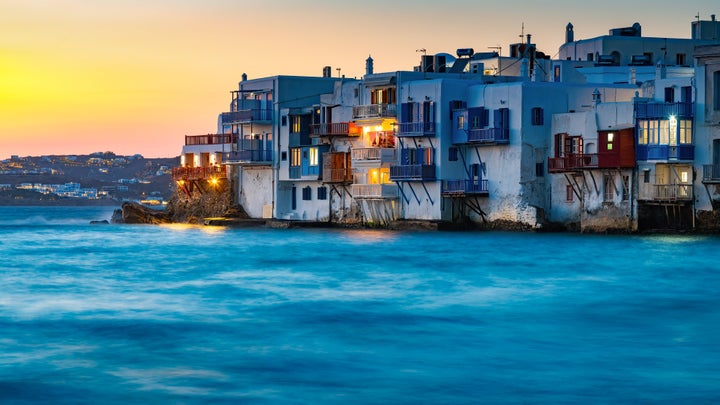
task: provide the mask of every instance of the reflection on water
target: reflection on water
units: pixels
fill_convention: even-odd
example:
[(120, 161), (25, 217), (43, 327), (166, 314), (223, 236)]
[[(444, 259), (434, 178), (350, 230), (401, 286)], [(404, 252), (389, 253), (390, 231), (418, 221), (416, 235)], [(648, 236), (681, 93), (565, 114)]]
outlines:
[[(247, 402), (334, 403), (616, 403), (717, 403), (720, 372), (720, 308), (717, 236), (615, 236), (483, 232), (390, 232), (375, 230), (238, 229), (179, 225), (157, 226), (91, 226), (87, 221), (112, 211), (96, 209), (23, 209), (19, 218), (7, 208), (0, 208), (0, 250), (3, 287), (0, 291), (0, 398), (9, 403), (239, 403)], [(47, 223), (30, 225), (28, 218), (47, 218)]]

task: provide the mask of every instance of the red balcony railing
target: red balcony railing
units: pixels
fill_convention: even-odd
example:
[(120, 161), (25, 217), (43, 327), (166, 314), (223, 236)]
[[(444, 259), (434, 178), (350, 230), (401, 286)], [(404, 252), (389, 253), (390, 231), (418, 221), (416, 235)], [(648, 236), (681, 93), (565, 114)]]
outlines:
[(310, 128), (310, 136), (357, 136), (361, 133), (358, 131), (351, 131), (351, 126), (354, 127), (355, 126), (347, 122), (340, 122), (336, 123), (330, 123), (312, 124)]
[(237, 135), (231, 134), (209, 134), (205, 135), (185, 135), (185, 145), (208, 145), (231, 144), (237, 142)]

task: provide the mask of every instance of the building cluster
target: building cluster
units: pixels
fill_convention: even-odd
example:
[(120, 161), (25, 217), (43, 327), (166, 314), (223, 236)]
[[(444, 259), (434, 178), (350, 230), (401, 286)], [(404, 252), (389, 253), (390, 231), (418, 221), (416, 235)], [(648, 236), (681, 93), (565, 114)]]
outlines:
[(25, 190), (37, 192), (43, 194), (53, 194), (62, 197), (88, 199), (98, 199), (100, 194), (96, 188), (82, 188), (80, 183), (70, 182), (71, 183), (59, 184), (25, 183), (19, 184), (15, 187), (19, 190)]
[(456, 55), (422, 53), (419, 65), (405, 71), (375, 73), (372, 58), (366, 59), (366, 73), (360, 80), (331, 76), (331, 67), (324, 67), (322, 77), (275, 76), (256, 79), (244, 77), (232, 94), (229, 110), (219, 114), (216, 134), (185, 136), (180, 165), (172, 170), (178, 188), (190, 196), (210, 191), (220, 181), (228, 186), (237, 201), (251, 217), (300, 220), (385, 224), (397, 220), (446, 221), (456, 223), (505, 221), (533, 228), (558, 223), (572, 229), (603, 231), (657, 227), (692, 228), (701, 211), (712, 212), (720, 200), (720, 22), (713, 18), (691, 22), (691, 38), (644, 38), (640, 24), (610, 30), (609, 34), (576, 41), (572, 24), (565, 27), (565, 41), (554, 60), (537, 50), (530, 37), (510, 47), (509, 57), (495, 52), (476, 53), (470, 48), (457, 49)]

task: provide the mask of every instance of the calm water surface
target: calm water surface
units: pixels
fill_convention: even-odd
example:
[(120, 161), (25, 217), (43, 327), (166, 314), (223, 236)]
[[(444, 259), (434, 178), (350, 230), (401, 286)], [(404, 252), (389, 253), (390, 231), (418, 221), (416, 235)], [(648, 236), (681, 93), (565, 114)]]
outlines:
[(112, 208), (0, 208), (0, 403), (12, 403), (511, 403), (720, 403), (720, 238), (713, 236), (608, 236), (483, 232), (464, 233), (321, 230), (232, 229), (182, 226), (89, 225), (90, 220), (110, 218)]

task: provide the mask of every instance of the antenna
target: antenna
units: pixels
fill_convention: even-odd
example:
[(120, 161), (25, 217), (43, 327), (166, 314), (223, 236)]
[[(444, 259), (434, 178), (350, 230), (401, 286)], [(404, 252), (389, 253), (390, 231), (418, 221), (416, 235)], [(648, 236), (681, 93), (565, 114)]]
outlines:
[(497, 50), (498, 56), (500, 56), (502, 49), (503, 48), (499, 45), (495, 46), (488, 47), (488, 49), (492, 49)]
[(521, 34), (518, 36), (522, 39), (520, 40), (523, 40), (525, 36), (524, 33), (524, 22), (522, 22), (521, 25)]
[(338, 77), (342, 77), (340, 76), (341, 68), (337, 67), (339, 68), (336, 68), (336, 69), (338, 73)]
[(698, 12), (695, 17), (696, 17), (698, 22), (700, 21), (700, 17), (699, 12)]
[(417, 53), (422, 52), (424, 56), (425, 54), (426, 56), (426, 49), (424, 48), (419, 48), (421, 49), (416, 49), (416, 52), (419, 52)]

